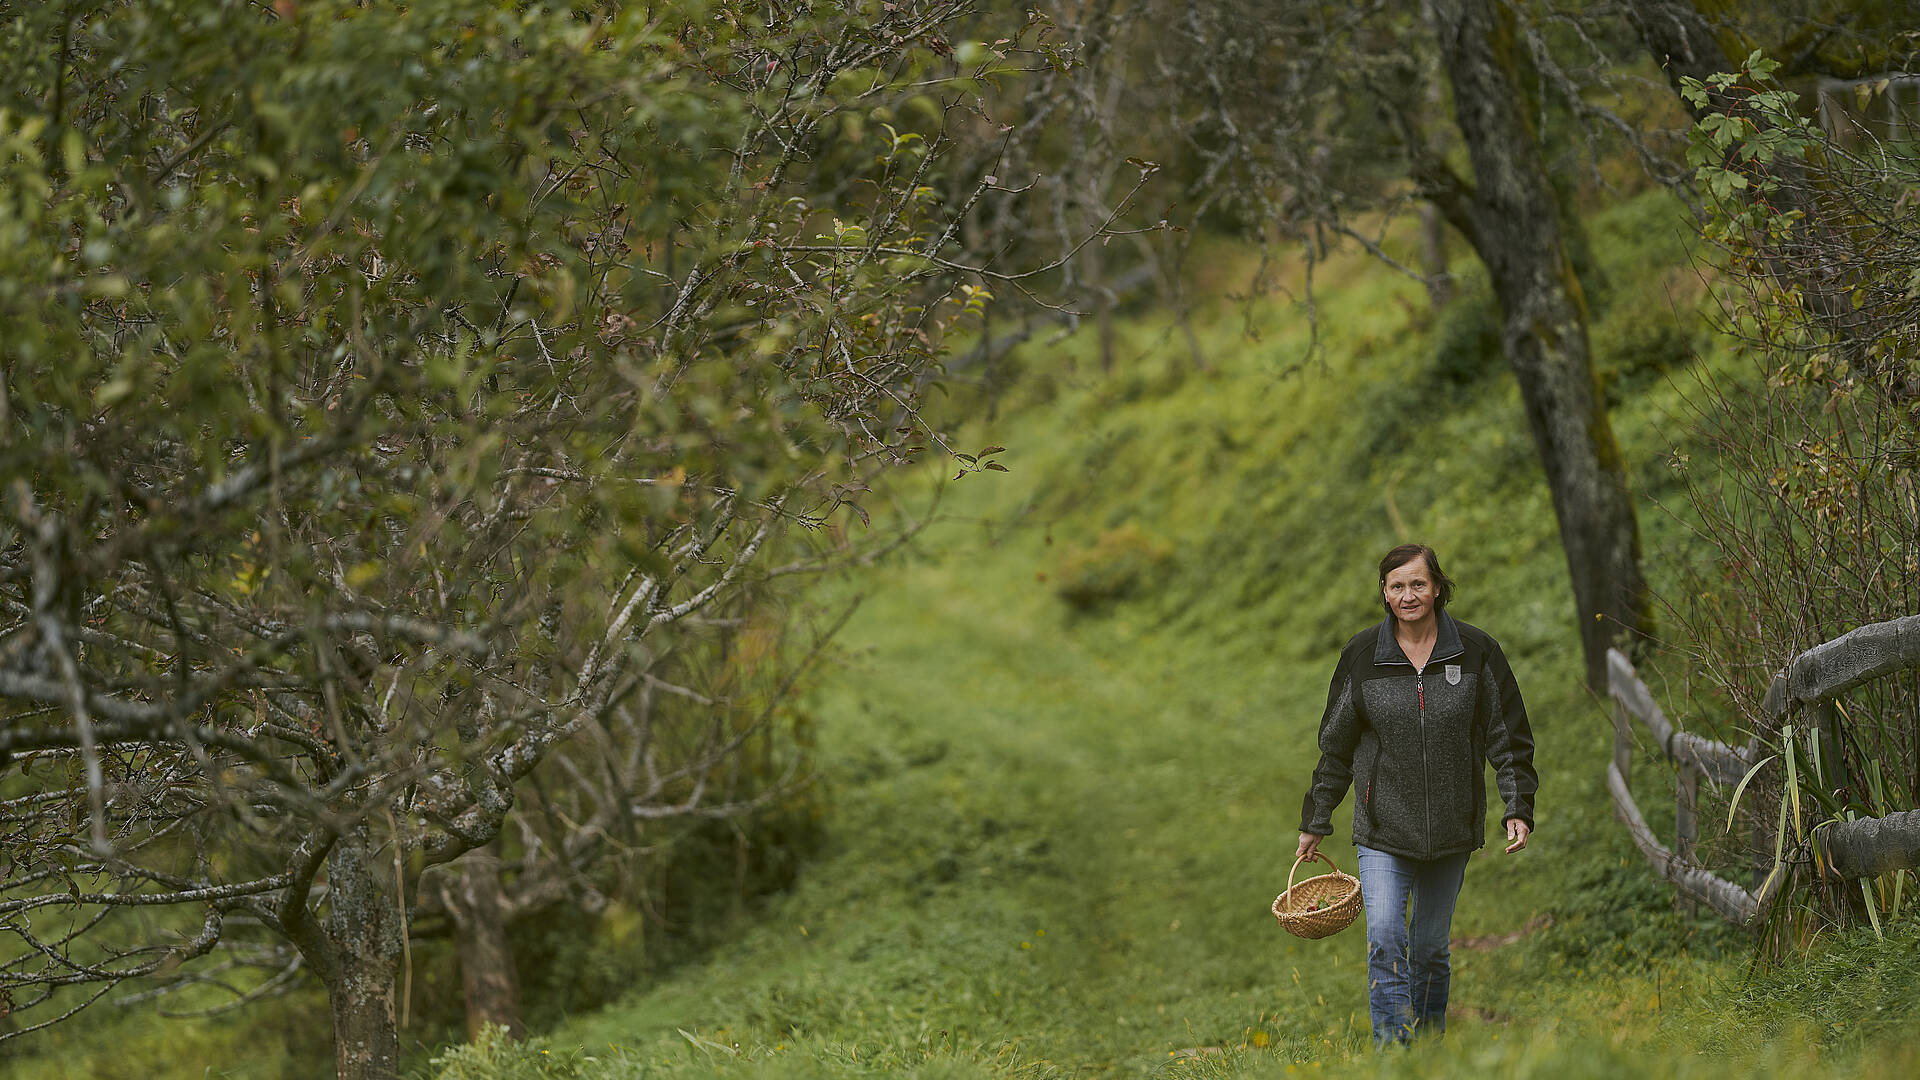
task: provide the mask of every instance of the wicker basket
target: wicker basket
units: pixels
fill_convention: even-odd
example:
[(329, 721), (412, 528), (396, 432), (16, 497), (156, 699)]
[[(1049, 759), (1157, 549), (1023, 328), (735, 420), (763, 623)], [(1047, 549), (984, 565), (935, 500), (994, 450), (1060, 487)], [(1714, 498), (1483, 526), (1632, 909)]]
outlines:
[[(1289, 875), (1288, 888), (1275, 899), (1271, 910), (1284, 930), (1301, 938), (1317, 939), (1339, 932), (1351, 924), (1363, 909), (1360, 880), (1339, 871), (1327, 856), (1316, 851), (1297, 858)], [(1301, 862), (1311, 857), (1327, 863), (1333, 872), (1308, 878), (1295, 885), (1293, 879)]]

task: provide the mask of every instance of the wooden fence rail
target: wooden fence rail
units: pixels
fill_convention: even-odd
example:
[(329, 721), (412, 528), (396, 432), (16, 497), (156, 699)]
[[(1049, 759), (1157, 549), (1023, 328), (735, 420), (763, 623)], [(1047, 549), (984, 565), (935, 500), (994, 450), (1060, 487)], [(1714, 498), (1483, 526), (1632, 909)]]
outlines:
[[(1785, 876), (1761, 865), (1773, 861), (1762, 814), (1750, 813), (1755, 864), (1753, 892), (1702, 867), (1696, 859), (1698, 779), (1703, 776), (1716, 785), (1738, 784), (1761, 754), (1757, 742), (1736, 748), (1677, 728), (1662, 711), (1623, 654), (1609, 650), (1609, 692), (1614, 701), (1615, 746), (1607, 777), (1617, 814), (1652, 865), (1687, 897), (1699, 900), (1735, 924), (1752, 925), (1772, 900)], [(1838, 696), (1871, 680), (1920, 666), (1920, 616), (1910, 616), (1862, 627), (1799, 654), (1772, 683), (1761, 708), (1769, 725), (1788, 722), (1799, 709), (1812, 713), (1815, 735), (1831, 747), (1838, 747)], [(1894, 870), (1920, 868), (1920, 809), (1869, 819), (1826, 823), (1815, 829), (1815, 850), (1826, 869), (1848, 878), (1868, 877)], [(1631, 795), (1632, 720), (1640, 720), (1676, 768), (1676, 841), (1672, 850), (1658, 842)]]
[[(1739, 925), (1752, 925), (1776, 893), (1784, 874), (1769, 875), (1753, 892), (1700, 866), (1696, 858), (1698, 777), (1705, 775), (1715, 784), (1738, 784), (1751, 766), (1753, 748), (1738, 748), (1677, 729), (1664, 714), (1623, 653), (1609, 649), (1609, 690), (1614, 702), (1615, 739), (1613, 760), (1608, 765), (1607, 781), (1618, 817), (1626, 824), (1635, 843), (1657, 871), (1685, 895), (1706, 904), (1723, 917)], [(1672, 850), (1661, 844), (1644, 819), (1629, 789), (1633, 746), (1630, 721), (1640, 720), (1676, 767), (1676, 844)]]
[(1771, 722), (1780, 722), (1794, 707), (1820, 704), (1870, 680), (1920, 666), (1920, 614), (1864, 626), (1803, 652), (1772, 682), (1761, 709)]
[(1890, 814), (1883, 817), (1827, 824), (1815, 831), (1816, 844), (1828, 866), (1842, 877), (1853, 878), (1869, 877), (1897, 869), (1912, 869), (1920, 865), (1920, 809)]

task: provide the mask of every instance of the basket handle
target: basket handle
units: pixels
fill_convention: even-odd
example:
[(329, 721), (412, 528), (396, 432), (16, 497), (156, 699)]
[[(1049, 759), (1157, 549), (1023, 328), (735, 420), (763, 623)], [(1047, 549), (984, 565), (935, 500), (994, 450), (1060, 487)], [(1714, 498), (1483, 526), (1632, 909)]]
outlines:
[(1294, 883), (1294, 876), (1302, 861), (1310, 859), (1316, 859), (1325, 863), (1337, 872), (1337, 867), (1331, 859), (1316, 849), (1296, 858), (1289, 875), (1287, 888), (1290, 891)]

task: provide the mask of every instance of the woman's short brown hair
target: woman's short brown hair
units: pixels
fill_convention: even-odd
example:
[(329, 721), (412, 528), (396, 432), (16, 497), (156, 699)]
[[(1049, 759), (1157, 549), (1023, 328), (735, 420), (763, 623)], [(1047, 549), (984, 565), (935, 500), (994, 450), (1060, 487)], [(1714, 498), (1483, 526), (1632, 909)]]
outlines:
[[(1432, 547), (1422, 544), (1403, 544), (1392, 549), (1384, 556), (1379, 565), (1379, 586), (1384, 587), (1386, 577), (1392, 571), (1420, 557), (1425, 558), (1435, 590), (1435, 612), (1444, 611), (1453, 593), (1454, 583), (1443, 571), (1436, 553)], [(1382, 598), (1381, 603), (1389, 617), (1393, 614), (1391, 606)]]

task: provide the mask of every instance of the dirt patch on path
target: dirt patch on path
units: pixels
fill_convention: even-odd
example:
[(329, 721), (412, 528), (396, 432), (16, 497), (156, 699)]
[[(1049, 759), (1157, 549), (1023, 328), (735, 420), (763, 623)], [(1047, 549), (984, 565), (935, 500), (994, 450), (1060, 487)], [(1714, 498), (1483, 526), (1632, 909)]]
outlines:
[(1449, 944), (1451, 949), (1462, 949), (1484, 951), (1514, 943), (1553, 925), (1552, 916), (1545, 914), (1534, 915), (1521, 929), (1505, 933), (1479, 936), (1452, 940)]

